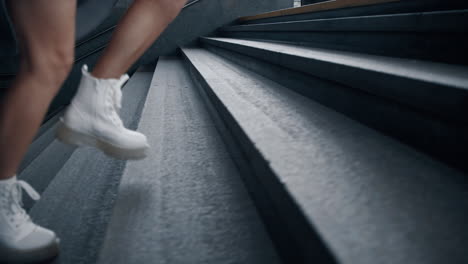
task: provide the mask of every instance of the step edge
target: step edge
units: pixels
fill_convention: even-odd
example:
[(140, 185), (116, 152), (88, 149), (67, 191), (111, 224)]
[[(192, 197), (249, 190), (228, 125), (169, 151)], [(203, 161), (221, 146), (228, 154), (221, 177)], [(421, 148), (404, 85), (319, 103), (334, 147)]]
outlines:
[[(307, 57), (292, 53), (265, 48), (261, 48), (240, 43), (230, 42), (228, 38), (218, 38), (204, 37), (200, 39), (203, 44), (212, 45), (272, 63), (296, 71), (315, 76), (319, 78), (338, 83), (345, 86), (363, 90), (367, 92), (409, 105), (451, 120), (461, 112), (468, 111), (468, 67), (438, 63), (395, 58), (352, 52), (345, 52), (326, 49), (311, 49), (322, 54), (322, 58)], [(458, 74), (437, 73), (446, 80), (441, 80), (429, 72), (416, 68), (416, 63), (428, 67), (435, 67), (446, 71), (457, 70)], [(440, 95), (431, 102), (417, 103), (413, 100), (422, 94), (436, 94)], [(328, 53), (334, 55), (343, 53), (348, 63), (342, 63), (338, 61), (333, 62), (324, 58)], [(369, 58), (373, 61), (371, 65), (363, 65), (363, 60), (357, 65), (347, 55), (355, 56), (359, 59), (360, 55)], [(410, 65), (414, 70), (411, 76), (398, 69), (389, 69), (396, 67), (390, 64), (395, 63), (401, 66)], [(413, 91), (396, 89), (389, 80), (393, 82), (403, 82), (413, 87)], [(373, 81), (358, 79), (348, 79), (349, 75), (356, 76), (356, 72), (373, 76)], [(280, 43), (252, 40), (245, 40), (257, 44), (272, 44), (287, 48), (293, 45)], [(378, 62), (380, 58), (391, 62), (385, 68), (375, 69), (372, 65), (378, 67), (383, 65)], [(335, 67), (333, 73), (318, 70), (322, 68), (329, 68)], [(459, 117), (457, 122), (468, 123), (465, 118)], [(300, 61), (302, 66), (306, 63), (309, 67), (299, 67), (295, 64)], [(446, 98), (445, 103), (439, 100), (442, 95)]]
[[(297, 224), (301, 225), (301, 232), (292, 232), (294, 241), (289, 241), (289, 243), (294, 244), (293, 248), (298, 247), (302, 247), (300, 253), (290, 249), (286, 249), (293, 252), (281, 252), (282, 257), (287, 262), (293, 260), (302, 263), (308, 263), (307, 261), (316, 260), (317, 257), (326, 263), (333, 264), (337, 263), (333, 255), (327, 245), (322, 239), (311, 223), (312, 221), (304, 214), (299, 203), (290, 194), (277, 176), (273, 176), (275, 173), (261, 153), (255, 146), (249, 137), (238, 124), (235, 119), (227, 109), (222, 110), (215, 106), (223, 103), (216, 95), (208, 95), (212, 92), (209, 84), (205, 83), (201, 84), (195, 79), (194, 74), (205, 80), (201, 73), (197, 69), (188, 57), (185, 51), (187, 47), (181, 47), (182, 55), (191, 69), (192, 78), (197, 85), (199, 90), (207, 96), (205, 103), (213, 108), (210, 114), (218, 116), (224, 126), (218, 129), (228, 128), (228, 131), (223, 131), (224, 134), (228, 133), (233, 140), (237, 143), (244, 141), (243, 139), (250, 143), (240, 144), (239, 148), (242, 153), (244, 159), (247, 158), (252, 159), (253, 155), (257, 161), (254, 165), (251, 161), (236, 161), (237, 166), (244, 170), (247, 163), (247, 170), (251, 170), (252, 174), (256, 176), (256, 181), (264, 184), (268, 181), (267, 185), (273, 185), (276, 190), (284, 195), (279, 197), (272, 195), (268, 188), (263, 188), (260, 192), (266, 193), (270, 200), (280, 200), (288, 205), (287, 211), (291, 212), (288, 216), (296, 215), (293, 221), (280, 221), (289, 229), (297, 228)], [(285, 210), (278, 210), (277, 206), (277, 202), (272, 202), (272, 207), (264, 210), (275, 211), (275, 215), (283, 219), (282, 214), (277, 212)], [(272, 179), (266, 180), (258, 176), (257, 168), (261, 170), (266, 170), (272, 175), (266, 176)], [(305, 233), (309, 234), (312, 238), (306, 245), (297, 241), (305, 239), (301, 236)], [(311, 243), (318, 251), (310, 252), (308, 243)], [(242, 135), (239, 141), (239, 136), (235, 136), (233, 130), (238, 130)], [(233, 121), (225, 121), (222, 116), (228, 115)], [(246, 150), (246, 144), (252, 146), (253, 151)], [(275, 244), (280, 243), (272, 237)], [(291, 233), (281, 234), (284, 236)], [(197, 72), (192, 73), (192, 69)], [(221, 125), (218, 121), (217, 126)], [(247, 186), (247, 181), (244, 181)], [(290, 223), (295, 221), (295, 224)], [(277, 245), (278, 248), (282, 247)]]
[[(446, 167), (446, 166), (441, 164), (436, 161), (432, 161), (437, 166), (441, 166), (456, 174), (459, 174), (459, 172)], [(184, 47), (182, 47), (182, 51), (185, 57), (186, 51), (189, 49), (184, 50)], [(414, 150), (409, 148), (407, 148), (403, 146), (403, 148), (409, 150), (410, 152), (414, 152)], [(219, 107), (217, 110), (218, 112), (227, 111), (229, 112), (229, 110), (219, 110)], [(196, 71), (198, 71), (196, 66), (192, 66), (194, 67)], [(204, 84), (204, 86), (209, 86), (209, 84)], [(260, 154), (261, 157), (265, 156), (262, 154)], [(263, 158), (264, 160), (268, 160), (267, 158)], [(242, 148), (245, 148), (245, 146), (242, 146)], [(234, 123), (236, 122), (234, 118)], [(221, 100), (219, 99), (214, 99), (217, 100)], [(216, 104), (212, 102), (214, 105)], [(188, 61), (191, 63), (193, 62)], [(200, 74), (201, 76), (201, 73), (197, 73)], [(208, 91), (205, 92), (209, 93)], [(190, 58), (187, 59), (190, 60)], [(266, 162), (267, 164), (269, 163), (267, 162)], [(222, 115), (224, 114), (219, 114)], [(209, 89), (211, 89), (210, 87)], [(216, 96), (215, 94), (214, 96)]]

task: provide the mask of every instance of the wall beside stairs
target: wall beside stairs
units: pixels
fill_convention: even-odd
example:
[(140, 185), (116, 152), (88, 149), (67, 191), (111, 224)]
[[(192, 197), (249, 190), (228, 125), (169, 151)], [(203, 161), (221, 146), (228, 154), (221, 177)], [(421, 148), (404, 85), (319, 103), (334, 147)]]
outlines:
[[(199, 2), (189, 7), (184, 10), (153, 45), (137, 64), (147, 63), (162, 55), (170, 55), (174, 53), (178, 46), (185, 45), (195, 40), (200, 36), (206, 36), (221, 26), (230, 23), (239, 17), (249, 15), (285, 8), (293, 6), (293, 0), (200, 0)], [(129, 0), (120, 0), (118, 6), (128, 6), (133, 1)]]

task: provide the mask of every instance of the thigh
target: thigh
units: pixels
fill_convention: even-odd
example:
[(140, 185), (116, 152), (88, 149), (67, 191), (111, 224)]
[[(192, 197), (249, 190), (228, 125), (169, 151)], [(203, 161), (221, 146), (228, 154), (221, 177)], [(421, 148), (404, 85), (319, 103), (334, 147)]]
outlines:
[(9, 0), (7, 3), (11, 19), (13, 23), (20, 50), (23, 59), (26, 58), (30, 59), (35, 57), (46, 56), (48, 51), (63, 53), (63, 55), (71, 55), (67, 53), (73, 53), (75, 40), (76, 0)]

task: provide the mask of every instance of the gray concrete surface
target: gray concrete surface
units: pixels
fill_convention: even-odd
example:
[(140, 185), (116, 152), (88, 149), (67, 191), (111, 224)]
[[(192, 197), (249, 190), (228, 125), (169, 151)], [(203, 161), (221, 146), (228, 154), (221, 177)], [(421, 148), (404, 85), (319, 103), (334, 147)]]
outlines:
[(99, 263), (125, 264), (140, 263), (202, 263), (206, 264), (235, 263), (278, 263), (278, 258), (244, 186), (231, 157), (226, 151), (222, 141), (192, 82), (180, 59), (169, 57), (160, 59), (158, 64), (138, 130), (146, 134), (152, 147), (146, 160), (129, 163), (126, 167), (100, 259)]
[(369, 54), (426, 60), (456, 64), (468, 65), (468, 55), (465, 51), (468, 41), (465, 24), (468, 11), (461, 10), (453, 11), (423, 12), (385, 15), (340, 17), (324, 19), (294, 20), (294, 18), (284, 22), (251, 24), (245, 25), (236, 25), (223, 28), (218, 32), (220, 36), (232, 38), (241, 38), (260, 39), (304, 43), (315, 47), (357, 52)]
[[(218, 109), (253, 162), (258, 174), (277, 207), (285, 212), (294, 209), (304, 214), (306, 220), (318, 234), (336, 258), (337, 263), (422, 263), (468, 263), (465, 245), (468, 241), (468, 230), (465, 225), (468, 220), (468, 184), (466, 176), (403, 145), (271, 81), (207, 51), (196, 48), (187, 48), (182, 50), (195, 70), (204, 78), (206, 90), (217, 103)], [(305, 230), (298, 229), (293, 214), (287, 214), (284, 230), (296, 232), (295, 236), (301, 239)], [(309, 253), (315, 251), (305, 243), (304, 247)], [(293, 202), (288, 204), (284, 196), (289, 196)], [(307, 263), (313, 262), (314, 258), (308, 258)]]
[(459, 24), (465, 21), (468, 11), (464, 10), (453, 10), (451, 11), (427, 12), (410, 13), (386, 15), (360, 16), (331, 18), (325, 19), (306, 20), (271, 23), (243, 24), (233, 25), (220, 29), (224, 31), (279, 31), (286, 35), (288, 31), (314, 32), (315, 31), (342, 31), (346, 32), (361, 31), (396, 32), (412, 32), (425, 33), (429, 32), (458, 33), (467, 33), (468, 29)]
[[(468, 112), (468, 66), (451, 65), (407, 59), (370, 55), (363, 53), (348, 52), (304, 46), (290, 43), (278, 43), (266, 41), (226, 38), (204, 38), (205, 41), (213, 45), (242, 53), (278, 65), (298, 71), (307, 73), (317, 77), (367, 91), (372, 94), (385, 97), (413, 107), (419, 108), (450, 120), (455, 120), (459, 122), (468, 123), (466, 117), (457, 115), (461, 112)], [(438, 96), (425, 96), (430, 94)]]
[[(253, 71), (362, 123), (411, 146), (465, 171), (468, 171), (468, 165), (466, 161), (468, 154), (468, 128), (465, 116), (458, 114), (464, 110), (446, 112), (443, 117), (432, 112), (444, 113), (444, 108), (435, 105), (429, 107), (434, 102), (443, 102), (450, 107), (466, 99), (462, 94), (445, 97), (453, 92), (466, 94), (465, 90), (452, 87), (445, 89), (439, 87), (439, 93), (415, 89), (414, 85), (403, 80), (392, 82), (385, 82), (379, 77), (371, 78), (371, 75), (360, 75), (353, 71), (346, 76), (342, 76), (335, 68), (324, 66), (316, 68), (311, 68), (299, 53), (291, 57), (276, 56), (265, 48), (261, 48), (254, 52), (248, 52), (249, 47), (242, 45), (233, 45), (202, 38), (203, 47), (229, 60), (237, 63)], [(358, 83), (363, 84), (372, 90), (377, 89), (385, 93), (393, 91), (393, 96), (377, 96), (362, 89)], [(332, 49), (328, 49), (329, 55), (324, 57), (326, 61), (340, 54)], [(409, 104), (402, 104), (398, 97), (411, 98)], [(422, 61), (406, 60), (413, 67)], [(321, 72), (328, 70), (329, 78), (322, 78)], [(404, 72), (406, 64), (394, 67)], [(426, 103), (430, 112), (414, 105), (422, 106)], [(426, 68), (426, 76), (430, 77), (432, 69)], [(280, 53), (287, 52), (288, 48), (280, 48)], [(353, 89), (348, 83), (354, 84), (357, 89)], [(407, 72), (408, 77), (412, 78), (412, 72)], [(461, 102), (460, 107), (466, 107)], [(431, 88), (431, 81), (427, 83)], [(398, 89), (403, 93), (396, 92)], [(371, 83), (376, 85), (367, 85)]]
[[(54, 139), (34, 160), (18, 174), (18, 178), (27, 182), (40, 194), (44, 192), (71, 156), (75, 149), (74, 147), (62, 144)], [(30, 210), (35, 203), (28, 196), (24, 202), (24, 209)]]
[[(80, 148), (74, 151), (55, 177), (51, 174), (46, 176), (53, 179), (42, 194), (42, 198), (32, 208), (30, 213), (34, 221), (55, 231), (61, 239), (60, 255), (53, 263), (72, 264), (84, 263), (83, 264), (95, 263), (102, 243), (115, 199), (121, 176), (126, 162), (110, 158), (92, 148)], [(123, 104), (121, 115), (125, 125), (130, 128), (135, 129), (137, 125), (152, 75), (151, 72), (138, 72), (134, 74), (123, 90)], [(61, 161), (51, 154), (47, 159), (49, 163)], [(38, 173), (35, 178), (48, 171), (37, 167), (34, 171)], [(56, 147), (59, 142), (55, 141), (49, 147)], [(38, 182), (46, 179), (37, 178)]]

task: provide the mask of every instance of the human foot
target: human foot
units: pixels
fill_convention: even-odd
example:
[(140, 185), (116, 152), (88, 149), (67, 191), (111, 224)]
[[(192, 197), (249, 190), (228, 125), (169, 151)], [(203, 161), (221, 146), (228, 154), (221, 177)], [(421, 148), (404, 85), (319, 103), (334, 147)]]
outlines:
[(54, 232), (33, 223), (28, 215), (22, 207), (22, 190), (25, 190), (28, 195), (35, 200), (39, 200), (39, 195), (30, 185), (23, 181), (18, 181), (15, 176), (7, 180), (0, 181), (0, 263), (35, 263), (44, 261), (55, 257), (58, 253), (59, 240)]
[(102, 79), (93, 77), (88, 71), (87, 65), (84, 65), (82, 69), (82, 78), (76, 95), (67, 109), (63, 117), (57, 130), (57, 136), (62, 142), (78, 146), (87, 145), (95, 147), (101, 150), (106, 154), (113, 157), (121, 159), (141, 159), (146, 157), (146, 153), (149, 148), (146, 137), (141, 133), (125, 128), (122, 121), (117, 113), (121, 107), (121, 86), (130, 78), (126, 74), (118, 79)]

